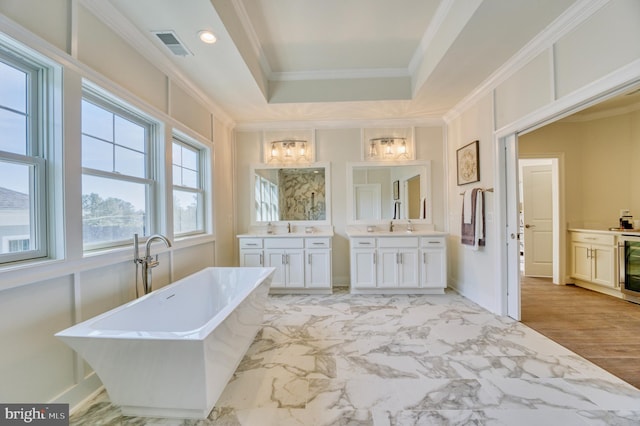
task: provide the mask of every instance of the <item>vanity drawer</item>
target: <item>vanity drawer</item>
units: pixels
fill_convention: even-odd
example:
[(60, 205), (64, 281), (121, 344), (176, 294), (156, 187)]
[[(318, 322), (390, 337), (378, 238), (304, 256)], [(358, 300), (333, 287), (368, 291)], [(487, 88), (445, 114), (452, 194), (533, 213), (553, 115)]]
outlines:
[(240, 248), (245, 249), (258, 248), (262, 248), (263, 246), (263, 240), (260, 238), (241, 238), (240, 241)]
[(352, 238), (351, 240), (352, 248), (374, 248), (376, 247), (376, 243), (375, 238)]
[(266, 238), (264, 241), (264, 247), (268, 249), (271, 248), (303, 248), (304, 244), (303, 238)]
[(576, 232), (572, 232), (572, 236), (571, 240), (576, 242), (580, 242), (594, 244), (610, 245), (614, 245), (615, 237), (613, 234), (600, 234), (592, 233)]
[(445, 242), (444, 238), (436, 237), (425, 237), (421, 238), (421, 247), (425, 248), (432, 247), (443, 247), (445, 246)]
[(329, 238), (305, 238), (305, 248), (330, 248), (331, 246), (331, 239)]
[(384, 238), (378, 238), (378, 247), (385, 248), (418, 248), (418, 237), (386, 237)]

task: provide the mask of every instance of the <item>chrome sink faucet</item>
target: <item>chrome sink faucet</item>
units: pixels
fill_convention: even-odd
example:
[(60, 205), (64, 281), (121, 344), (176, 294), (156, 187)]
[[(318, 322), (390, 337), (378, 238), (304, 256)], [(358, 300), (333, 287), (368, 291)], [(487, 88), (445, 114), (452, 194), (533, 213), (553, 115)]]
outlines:
[(142, 282), (144, 294), (152, 292), (151, 269), (159, 265), (158, 257), (156, 254), (155, 259), (151, 256), (150, 251), (152, 242), (158, 240), (163, 241), (167, 248), (172, 246), (172, 245), (168, 238), (159, 234), (154, 234), (148, 238), (145, 244), (145, 255), (143, 258), (139, 258), (138, 235), (134, 233), (134, 261), (136, 264), (136, 297), (138, 297), (137, 270), (137, 266), (138, 264), (142, 265)]

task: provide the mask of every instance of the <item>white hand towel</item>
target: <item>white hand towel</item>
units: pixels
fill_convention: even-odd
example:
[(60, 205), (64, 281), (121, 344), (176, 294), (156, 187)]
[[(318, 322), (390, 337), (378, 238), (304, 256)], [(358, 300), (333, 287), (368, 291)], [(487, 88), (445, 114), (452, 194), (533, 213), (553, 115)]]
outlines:
[(472, 196), (473, 190), (468, 190), (464, 192), (463, 203), (463, 222), (466, 224), (472, 224), (472, 202), (473, 204)]

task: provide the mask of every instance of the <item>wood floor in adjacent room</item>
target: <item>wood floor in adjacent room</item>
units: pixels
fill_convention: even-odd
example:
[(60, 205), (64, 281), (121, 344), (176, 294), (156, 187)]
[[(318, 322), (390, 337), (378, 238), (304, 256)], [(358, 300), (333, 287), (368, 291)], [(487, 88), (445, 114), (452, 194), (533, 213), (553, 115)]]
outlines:
[(521, 311), (523, 323), (636, 387), (640, 389), (640, 305), (572, 285), (560, 286), (552, 284), (551, 279), (521, 277)]

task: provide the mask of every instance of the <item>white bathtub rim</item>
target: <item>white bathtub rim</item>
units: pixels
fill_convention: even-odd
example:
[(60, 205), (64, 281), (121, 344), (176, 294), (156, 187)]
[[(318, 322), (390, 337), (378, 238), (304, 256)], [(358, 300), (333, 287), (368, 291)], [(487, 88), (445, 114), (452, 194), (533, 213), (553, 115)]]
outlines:
[[(241, 302), (267, 279), (275, 268), (271, 267), (240, 268), (236, 267), (207, 267), (148, 294), (76, 324), (55, 334), (56, 337), (64, 339), (65, 337), (74, 338), (134, 339), (157, 340), (203, 340), (220, 324), (226, 319)], [(261, 270), (254, 283), (234, 298), (233, 302), (221, 309), (215, 316), (211, 318), (200, 327), (183, 331), (138, 331), (134, 330), (100, 329), (92, 328), (93, 324), (119, 312), (153, 297), (161, 297), (165, 292), (170, 292), (184, 281), (195, 275), (211, 269), (224, 270), (233, 270), (246, 269)]]

